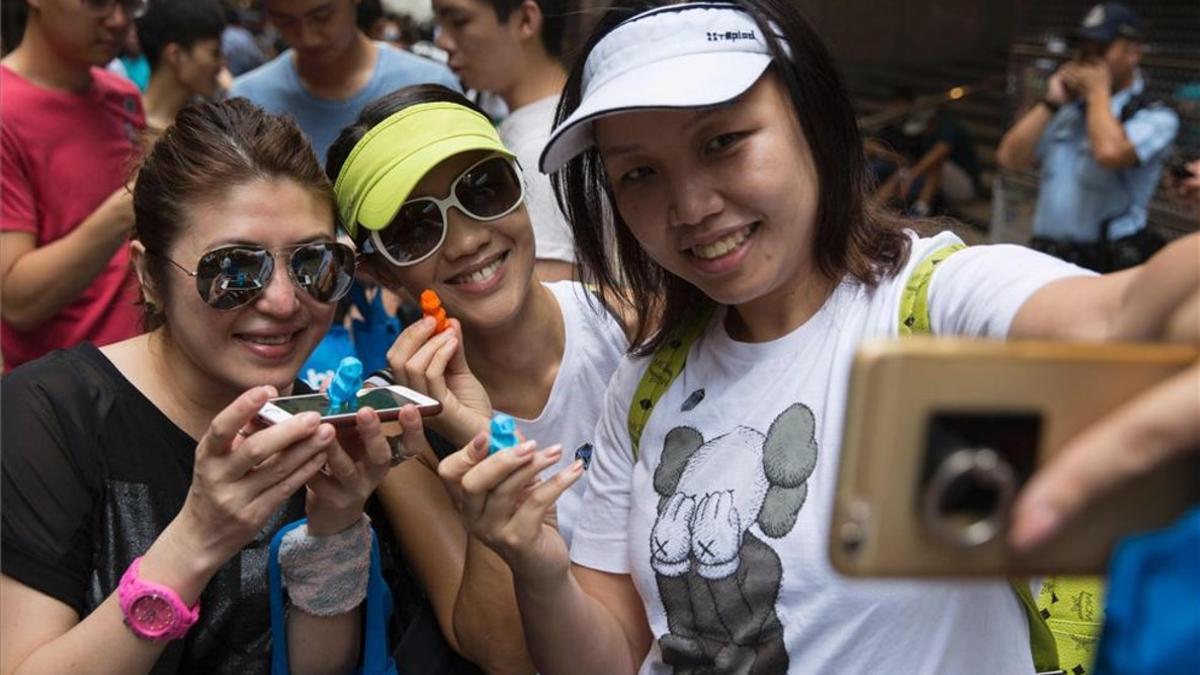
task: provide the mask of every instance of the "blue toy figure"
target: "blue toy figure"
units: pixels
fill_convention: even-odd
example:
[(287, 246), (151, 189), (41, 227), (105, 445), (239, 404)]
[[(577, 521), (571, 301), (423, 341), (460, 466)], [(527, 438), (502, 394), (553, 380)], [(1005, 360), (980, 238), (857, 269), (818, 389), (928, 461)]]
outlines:
[(355, 411), (357, 407), (357, 395), (363, 384), (363, 367), (360, 360), (349, 355), (341, 360), (326, 393), (330, 401), (330, 413)]
[(504, 413), (496, 413), (492, 419), (490, 425), (490, 432), (489, 455), (493, 454), (499, 451), (516, 445), (519, 441), (516, 432), (516, 422), (514, 418)]

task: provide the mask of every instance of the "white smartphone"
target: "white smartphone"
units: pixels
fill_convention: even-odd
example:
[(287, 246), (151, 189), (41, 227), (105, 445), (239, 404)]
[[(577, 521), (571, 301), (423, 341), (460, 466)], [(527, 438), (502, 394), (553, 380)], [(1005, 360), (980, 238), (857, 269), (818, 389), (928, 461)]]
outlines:
[(304, 412), (319, 412), (323, 421), (338, 426), (349, 426), (353, 424), (357, 410), (363, 407), (370, 407), (376, 411), (381, 421), (392, 421), (398, 418), (400, 409), (406, 405), (415, 405), (422, 416), (432, 416), (441, 412), (442, 404), (428, 396), (399, 385), (390, 385), (359, 390), (355, 404), (334, 410), (329, 397), (323, 393), (272, 398), (258, 412), (259, 419), (268, 424), (278, 423)]

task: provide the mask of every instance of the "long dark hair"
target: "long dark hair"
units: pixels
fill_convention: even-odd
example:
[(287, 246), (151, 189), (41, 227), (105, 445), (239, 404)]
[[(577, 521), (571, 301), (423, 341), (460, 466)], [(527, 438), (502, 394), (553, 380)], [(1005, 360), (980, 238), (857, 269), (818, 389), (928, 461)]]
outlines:
[[(853, 109), (841, 78), (825, 45), (801, 14), (794, 0), (735, 0), (738, 6), (752, 16), (767, 39), (774, 61), (773, 70), (785, 88), (810, 149), (820, 185), (813, 252), (820, 272), (832, 280), (848, 275), (869, 286), (897, 273), (909, 256), (909, 240), (897, 218), (867, 206), (866, 197), (870, 182), (867, 162)], [(618, 213), (598, 152), (594, 147), (572, 160), (552, 176), (557, 198), (573, 230), (577, 255), (585, 277), (637, 313), (640, 324), (631, 341), (631, 354), (644, 355), (654, 352), (712, 301), (693, 285), (662, 268), (642, 248)], [(675, 0), (616, 0), (597, 24), (570, 73), (556, 115), (559, 124), (581, 104), (583, 71), (586, 59), (598, 42), (625, 20), (652, 8), (680, 3)], [(786, 56), (775, 30), (788, 42), (793, 56)]]
[[(331, 233), (335, 222), (335, 202), (331, 185), (322, 172), (311, 145), (292, 118), (270, 115), (244, 98), (235, 98), (222, 102), (202, 102), (189, 105), (179, 112), (174, 122), (156, 141), (142, 162), (133, 192), (135, 222), (133, 238), (141, 242), (146, 252), (143, 270), (148, 284), (164, 304), (168, 302), (166, 278), (169, 252), (189, 223), (188, 212), (204, 200), (224, 193), (237, 186), (263, 179), (287, 178), (329, 204)], [(143, 328), (148, 332), (166, 324), (162, 308), (144, 301)]]

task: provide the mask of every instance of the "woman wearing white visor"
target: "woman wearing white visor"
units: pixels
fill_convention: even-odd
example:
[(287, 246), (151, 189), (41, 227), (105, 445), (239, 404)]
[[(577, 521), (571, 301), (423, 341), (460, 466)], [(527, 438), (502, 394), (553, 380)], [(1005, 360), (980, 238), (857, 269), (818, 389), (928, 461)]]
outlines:
[(529, 458), (501, 452), (472, 467), (463, 451), (441, 462), (442, 477), (462, 495), (467, 526), (511, 565), (529, 648), (542, 673), (893, 673), (1033, 673), (1045, 626), (1029, 619), (1017, 586), (1002, 581), (967, 583), (847, 580), (832, 573), (826, 552), (849, 369), (857, 345), (866, 338), (911, 332), (1003, 338), (1156, 339), (1197, 288), (1197, 238), (1177, 242), (1137, 271), (1103, 278), (1017, 246), (963, 248), (951, 233), (926, 238), (863, 206), (868, 174), (853, 111), (828, 53), (791, 0), (742, 0), (733, 4), (670, 4), (623, 0), (605, 13), (566, 86), (558, 123), (542, 158), (565, 205), (585, 269), (608, 288), (625, 279), (629, 304), (644, 315), (663, 302), (663, 329), (634, 335), (632, 351), (615, 372), (593, 442), (594, 456), (570, 552), (553, 530), (542, 525), (542, 511), (580, 475), (576, 466), (529, 490)]

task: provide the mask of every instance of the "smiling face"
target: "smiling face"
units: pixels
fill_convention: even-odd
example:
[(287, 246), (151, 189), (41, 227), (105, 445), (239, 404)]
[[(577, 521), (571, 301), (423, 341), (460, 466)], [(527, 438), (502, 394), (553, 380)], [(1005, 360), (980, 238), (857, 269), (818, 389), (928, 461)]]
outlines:
[[(370, 258), (374, 276), (387, 285), (401, 285), (416, 298), (425, 288), (436, 291), (450, 316), (458, 319), (468, 328), (490, 328), (501, 326), (515, 318), (527, 300), (533, 279), (534, 251), (533, 231), (523, 204), (501, 218), (485, 222), (475, 220), (454, 207), (448, 209), (449, 227), (442, 245), (434, 254), (416, 265), (396, 268), (377, 253)], [(458, 154), (443, 161), (423, 176), (407, 199), (412, 200), (422, 197), (444, 198), (449, 194), (451, 185), (462, 173), (487, 155), (486, 150)]]
[(621, 218), (648, 254), (665, 269), (692, 284), (718, 303), (737, 306), (759, 300), (780, 301), (817, 277), (812, 247), (819, 199), (819, 183), (812, 157), (784, 88), (770, 72), (733, 103), (703, 109), (638, 111), (601, 118), (595, 124), (595, 137)]
[[(304, 362), (330, 326), (336, 305), (320, 303), (294, 286), (289, 277), (286, 256), (277, 254), (274, 273), (265, 291), (249, 304), (224, 312), (208, 306), (197, 292), (195, 281), (178, 269), (168, 265), (163, 303), (170, 348), (218, 390), (227, 389), (238, 393), (252, 387), (271, 383), (282, 391), (289, 387)], [(274, 251), (299, 243), (333, 240), (334, 222), (329, 203), (290, 179), (267, 179), (236, 186), (218, 198), (185, 207), (186, 229), (166, 255), (183, 267), (192, 271), (203, 254), (224, 245), (239, 244), (262, 247)]]

